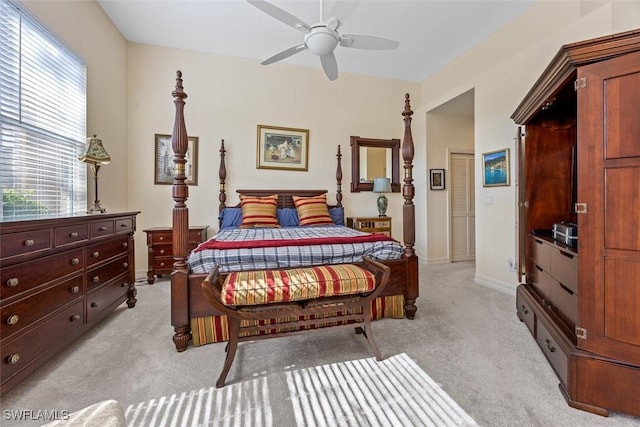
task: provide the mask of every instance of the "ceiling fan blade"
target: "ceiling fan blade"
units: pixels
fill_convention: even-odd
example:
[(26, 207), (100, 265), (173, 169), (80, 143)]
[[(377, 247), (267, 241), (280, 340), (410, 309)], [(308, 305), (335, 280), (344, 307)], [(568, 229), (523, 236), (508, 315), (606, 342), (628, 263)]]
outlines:
[(261, 62), (262, 65), (268, 65), (284, 59), (294, 55), (306, 49), (306, 47), (303, 43), (288, 48), (280, 52), (279, 52), (272, 56)]
[(389, 39), (375, 36), (356, 34), (342, 34), (341, 36), (340, 45), (346, 47), (359, 49), (380, 50), (394, 50), (399, 46), (399, 42)]
[(332, 52), (331, 54), (321, 57), (321, 63), (327, 77), (332, 81), (338, 78), (338, 71), (337, 62), (334, 54)]
[(247, 2), (274, 18), (304, 33), (308, 32), (310, 30), (310, 26), (303, 21), (280, 8), (263, 0), (247, 0)]

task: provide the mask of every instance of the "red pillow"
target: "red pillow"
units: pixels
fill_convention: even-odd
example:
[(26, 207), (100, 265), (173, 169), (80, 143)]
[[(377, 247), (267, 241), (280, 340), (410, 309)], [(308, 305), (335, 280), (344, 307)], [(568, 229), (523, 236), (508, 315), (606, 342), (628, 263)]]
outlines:
[(279, 227), (279, 225), (276, 214), (278, 195), (274, 195), (263, 197), (244, 196), (240, 195), (242, 214), (242, 221), (240, 225), (241, 228), (267, 227)]
[(329, 213), (326, 201), (326, 195), (320, 195), (311, 197), (294, 196), (292, 197), (295, 204), (299, 219), (300, 225), (311, 225), (315, 226), (326, 225), (334, 225)]

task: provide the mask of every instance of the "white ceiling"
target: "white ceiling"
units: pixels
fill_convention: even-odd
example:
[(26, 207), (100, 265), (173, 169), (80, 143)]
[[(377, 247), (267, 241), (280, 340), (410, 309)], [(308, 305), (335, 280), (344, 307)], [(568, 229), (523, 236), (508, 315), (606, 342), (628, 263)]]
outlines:
[[(342, 33), (368, 34), (400, 41), (399, 49), (391, 51), (379, 51), (352, 49), (339, 46), (335, 50), (339, 71), (418, 82), (422, 81), (490, 35), (533, 5), (538, 0), (338, 0), (347, 12), (338, 31)], [(258, 63), (276, 53), (303, 41), (302, 33), (280, 22), (243, 0), (96, 0), (128, 41), (160, 46), (180, 48), (253, 59)], [(320, 0), (270, 0), (273, 4), (311, 25), (320, 21)], [(319, 58), (307, 50), (282, 61), (286, 63), (321, 69)], [(325, 14), (332, 10), (336, 0), (326, 0), (324, 6)], [(278, 63), (267, 66), (277, 67)]]

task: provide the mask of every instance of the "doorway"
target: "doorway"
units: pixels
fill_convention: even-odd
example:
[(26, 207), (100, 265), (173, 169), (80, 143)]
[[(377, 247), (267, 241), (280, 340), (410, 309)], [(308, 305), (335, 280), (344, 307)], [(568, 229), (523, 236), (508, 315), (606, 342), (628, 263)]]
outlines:
[(454, 152), (449, 155), (449, 163), (451, 184), (450, 189), (450, 258), (452, 262), (475, 260), (475, 183), (474, 164), (475, 158), (473, 153)]

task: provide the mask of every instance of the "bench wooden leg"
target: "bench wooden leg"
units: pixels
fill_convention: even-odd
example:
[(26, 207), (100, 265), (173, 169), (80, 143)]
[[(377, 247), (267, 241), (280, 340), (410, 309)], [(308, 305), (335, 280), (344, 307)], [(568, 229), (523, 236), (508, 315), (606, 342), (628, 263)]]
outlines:
[(224, 366), (222, 371), (216, 383), (216, 388), (220, 388), (224, 387), (226, 378), (234, 359), (237, 348), (239, 335), (240, 323), (239, 319), (228, 317), (229, 327), (229, 340), (225, 349), (226, 355)]
[(372, 352), (376, 358), (376, 360), (380, 361), (383, 359), (379, 349), (374, 339), (370, 321), (371, 316), (370, 307), (363, 307), (364, 319), (364, 328), (362, 328), (362, 333), (366, 338)]

